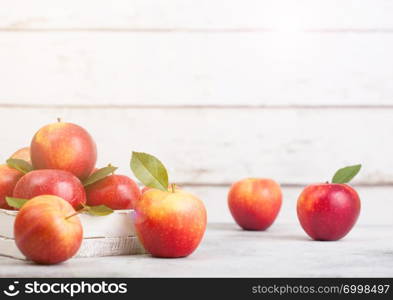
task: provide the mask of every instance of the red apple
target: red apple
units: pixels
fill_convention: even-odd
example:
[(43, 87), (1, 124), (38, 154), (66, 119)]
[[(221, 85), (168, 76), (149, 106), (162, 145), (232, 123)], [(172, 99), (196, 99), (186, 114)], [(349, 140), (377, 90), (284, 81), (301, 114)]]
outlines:
[(95, 143), (92, 138), (86, 130), (79, 126), (71, 123), (57, 122), (43, 127), (36, 133), (31, 142), (31, 158), (34, 169), (58, 169), (70, 172), (82, 180), (86, 179), (92, 172), (95, 166), (97, 156)]
[(24, 160), (31, 164), (30, 149), (29, 147), (25, 147), (18, 150), (10, 156), (14, 159), (19, 159)]
[(151, 189), (142, 194), (141, 198), (136, 205), (135, 224), (137, 235), (142, 244), (148, 252), (157, 257), (175, 258), (188, 256), (197, 248), (205, 232), (207, 219), (206, 212), (203, 202), (193, 195), (181, 190), (175, 190), (175, 192), (169, 192), (156, 189)]
[(66, 201), (59, 197), (51, 195), (43, 195), (34, 198), (25, 203), (17, 214), (14, 225), (14, 233), (16, 245), (26, 258), (40, 264), (54, 264), (62, 262), (74, 256), (80, 247), (82, 241), (83, 233), (82, 227), (78, 216), (68, 217), (75, 213), (73, 207)]
[(14, 188), (19, 179), (24, 175), (23, 173), (6, 165), (0, 165), (0, 208), (5, 209), (14, 209), (8, 205), (5, 199), (8, 196), (12, 196)]
[(14, 188), (13, 197), (25, 199), (29, 199), (41, 195), (55, 195), (62, 198), (71, 204), (76, 209), (80, 207), (81, 205), (86, 203), (86, 196), (84, 188), (79, 179), (72, 174), (72, 173), (60, 170), (35, 170), (28, 173), (21, 178), (19, 180)]
[(133, 209), (141, 194), (140, 190), (137, 184), (127, 176), (114, 174), (115, 175), (110, 175), (98, 181), (91, 184), (86, 187), (87, 204), (92, 206), (101, 205), (105, 205), (113, 209)]
[(297, 214), (302, 227), (309, 236), (315, 240), (322, 240), (331, 241), (338, 240), (345, 236), (351, 229), (354, 225), (359, 215), (361, 206), (359, 197), (356, 191), (346, 184), (326, 184), (316, 184), (307, 186), (299, 196), (297, 204)]
[(274, 222), (280, 210), (282, 202), (282, 194), (280, 186), (274, 181), (270, 179), (247, 178), (234, 183), (231, 187), (228, 194), (228, 206), (233, 217), (239, 226), (246, 230), (265, 230)]

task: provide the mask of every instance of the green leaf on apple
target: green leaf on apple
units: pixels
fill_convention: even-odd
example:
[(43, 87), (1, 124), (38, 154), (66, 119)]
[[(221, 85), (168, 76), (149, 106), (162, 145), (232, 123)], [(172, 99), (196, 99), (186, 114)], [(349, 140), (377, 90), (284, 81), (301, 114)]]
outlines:
[(131, 169), (136, 177), (147, 187), (159, 189), (164, 191), (168, 191), (168, 174), (166, 169), (162, 162), (155, 157), (149, 154), (140, 152), (132, 152), (131, 164)]
[(116, 167), (109, 165), (106, 167), (102, 168), (91, 174), (88, 178), (83, 181), (83, 185), (86, 186), (87, 186), (105, 178), (107, 176), (114, 172), (116, 169), (117, 171), (117, 167)]
[(110, 214), (113, 213), (113, 210), (105, 205), (92, 206), (84, 205), (83, 206), (83, 211), (89, 213), (90, 215), (97, 216), (105, 216)]
[(347, 183), (350, 181), (357, 175), (361, 168), (361, 164), (357, 164), (357, 165), (348, 166), (340, 169), (334, 174), (332, 181), (332, 183), (336, 183), (341, 184)]
[(8, 166), (17, 170), (25, 174), (33, 170), (33, 168), (31, 164), (24, 160), (20, 159), (9, 158), (6, 162)]
[(8, 205), (14, 208), (19, 209), (29, 200), (27, 199), (18, 198), (10, 197), (6, 197), (6, 201)]

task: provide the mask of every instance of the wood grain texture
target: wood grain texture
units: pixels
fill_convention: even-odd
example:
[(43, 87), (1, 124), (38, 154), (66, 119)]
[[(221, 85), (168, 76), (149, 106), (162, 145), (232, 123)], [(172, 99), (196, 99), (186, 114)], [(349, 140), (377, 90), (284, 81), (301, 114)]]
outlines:
[(0, 28), (13, 30), (40, 29), (124, 29), (132, 30), (141, 29), (173, 30), (202, 29), (223, 29), (236, 30), (243, 29), (250, 30), (267, 28), (290, 29), (316, 28), (323, 29), (340, 29), (344, 28), (377, 29), (393, 28), (393, 21), (391, 17), (393, 10), (393, 4), (388, 0), (334, 0), (330, 1), (314, 0), (249, 0), (245, 1), (237, 0), (202, 0), (198, 1), (188, 0), (174, 0), (170, 1), (158, 0), (119, 0), (115, 1), (103, 0), (86, 0), (81, 2), (76, 0), (62, 1), (38, 0), (32, 2), (20, 0), (2, 0), (0, 14)]
[[(135, 235), (130, 237), (118, 237), (96, 238), (91, 238), (83, 239), (81, 246), (75, 256), (77, 258), (113, 256), (126, 255), (134, 255), (145, 254), (146, 252)], [(0, 257), (4, 256), (17, 259), (26, 259), (24, 255), (20, 251), (16, 245), (14, 240), (0, 236)]]
[(393, 184), (393, 171), (388, 166), (393, 165), (393, 146), (391, 134), (393, 130), (393, 109), (375, 109), (371, 111), (366, 109), (226, 109), (123, 109), (32, 109), (0, 108), (0, 128), (4, 128), (0, 144), (3, 161), (18, 148), (28, 145), (35, 131), (45, 124), (54, 122), (57, 117), (82, 125), (91, 133), (98, 145), (99, 168), (110, 163), (119, 167), (119, 173), (130, 174), (129, 163), (132, 151), (143, 151), (158, 156), (170, 170), (170, 180), (178, 183), (205, 184), (227, 184), (244, 177), (271, 177), (283, 184), (304, 184), (329, 180), (337, 169), (349, 164), (362, 163), (363, 167), (355, 182), (365, 184)]
[(212, 35), (201, 33), (192, 34), (105, 32), (63, 32), (59, 33), (33, 32), (26, 33), (2, 32), (0, 36), (0, 104), (49, 105), (115, 105), (198, 106), (209, 105), (214, 106), (239, 105), (243, 106), (334, 105), (340, 106), (353, 105), (393, 105), (393, 61), (389, 58), (393, 50), (393, 35), (380, 34), (364, 35), (331, 33), (327, 35), (300, 33), (296, 34), (252, 33), (239, 34), (229, 33), (219, 33)]
[[(78, 216), (81, 222), (83, 229), (83, 238), (107, 238), (126, 237), (135, 236), (135, 229), (133, 223), (133, 218), (134, 210), (118, 210), (111, 214), (106, 216), (92, 216), (86, 213), (82, 213)], [(12, 239), (14, 238), (13, 225), (18, 211), (0, 209), (0, 237)]]

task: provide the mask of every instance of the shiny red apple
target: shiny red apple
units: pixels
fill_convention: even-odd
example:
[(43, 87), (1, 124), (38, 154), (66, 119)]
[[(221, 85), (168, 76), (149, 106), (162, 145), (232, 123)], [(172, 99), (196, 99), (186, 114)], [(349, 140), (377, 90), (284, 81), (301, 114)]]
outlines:
[(309, 236), (315, 240), (319, 240), (332, 241), (341, 239), (352, 229), (358, 218), (360, 211), (361, 205), (359, 197), (356, 191), (348, 185), (344, 184), (328, 184), (316, 184), (308, 186), (303, 190), (298, 199), (297, 206), (297, 214), (302, 227)]
[(29, 199), (41, 195), (55, 195), (62, 198), (71, 204), (76, 209), (80, 207), (81, 205), (86, 203), (86, 196), (84, 188), (79, 179), (69, 172), (60, 170), (52, 170), (49, 169), (45, 170), (35, 170), (28, 173), (19, 179), (13, 191), (13, 197), (25, 199)]
[(122, 175), (113, 174), (106, 177), (98, 181), (91, 184), (86, 187), (87, 204), (93, 206), (101, 205), (105, 205), (112, 209), (118, 210), (123, 209), (133, 209), (136, 203), (139, 199), (141, 194), (140, 190), (138, 186), (133, 180), (126, 176)]
[(358, 164), (339, 169), (332, 178), (332, 183), (327, 182), (325, 183), (309, 185), (303, 190), (298, 199), (297, 204), (297, 214), (301, 225), (306, 233), (314, 240), (329, 241), (334, 241), (343, 238), (352, 229), (356, 222), (360, 213), (361, 204), (360, 199), (357, 193), (353, 188), (346, 184), (360, 171), (362, 165)]

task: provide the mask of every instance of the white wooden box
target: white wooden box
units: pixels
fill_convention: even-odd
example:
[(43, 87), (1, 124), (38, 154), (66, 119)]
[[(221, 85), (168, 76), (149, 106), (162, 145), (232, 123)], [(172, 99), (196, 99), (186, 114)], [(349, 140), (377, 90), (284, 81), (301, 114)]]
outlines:
[[(133, 221), (134, 210), (116, 210), (112, 214), (105, 216), (93, 216), (83, 213), (79, 215), (83, 228), (83, 241), (81, 247), (75, 257), (92, 257), (122, 255), (141, 254), (146, 252), (139, 242), (136, 236)], [(15, 218), (17, 211), (0, 209), (0, 255), (5, 256), (23, 259), (24, 257), (17, 247), (14, 241), (13, 228)]]

